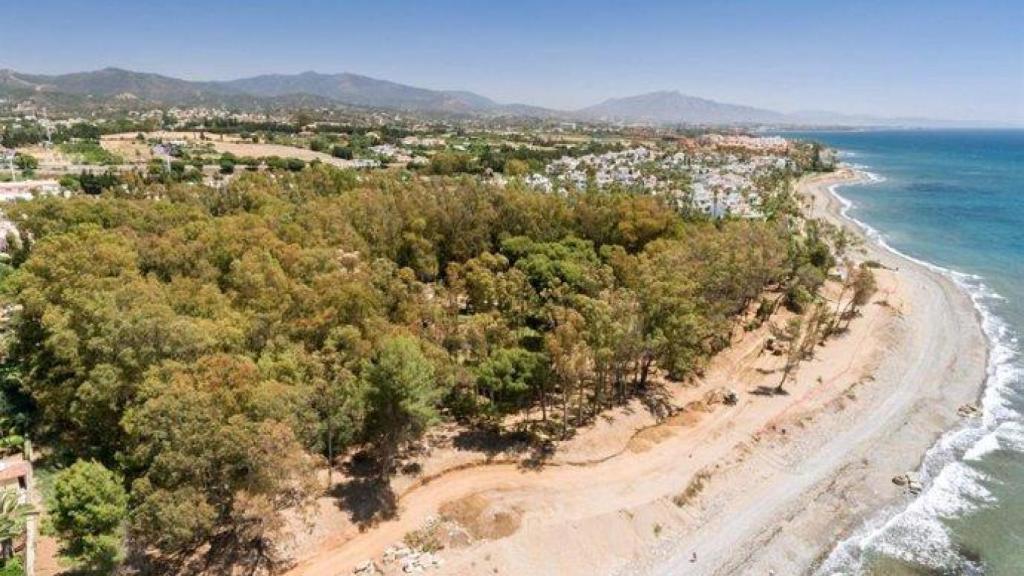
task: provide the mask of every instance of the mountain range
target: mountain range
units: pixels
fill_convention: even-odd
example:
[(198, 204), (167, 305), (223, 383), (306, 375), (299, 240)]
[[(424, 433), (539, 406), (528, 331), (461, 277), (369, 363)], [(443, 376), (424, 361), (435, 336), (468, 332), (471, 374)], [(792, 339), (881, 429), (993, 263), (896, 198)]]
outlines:
[(652, 124), (835, 126), (949, 126), (955, 123), (918, 118), (885, 118), (849, 115), (818, 111), (787, 114), (775, 111), (689, 96), (676, 91), (661, 91), (622, 98), (613, 98), (579, 110), (564, 111), (523, 104), (502, 104), (470, 91), (426, 89), (350, 73), (324, 74), (310, 71), (297, 74), (269, 74), (227, 81), (194, 81), (116, 68), (106, 68), (101, 70), (57, 75), (26, 74), (11, 70), (0, 70), (0, 96), (15, 99), (42, 99), (48, 102), (114, 102), (151, 105), (306, 106), (340, 105), (435, 114), (512, 116)]

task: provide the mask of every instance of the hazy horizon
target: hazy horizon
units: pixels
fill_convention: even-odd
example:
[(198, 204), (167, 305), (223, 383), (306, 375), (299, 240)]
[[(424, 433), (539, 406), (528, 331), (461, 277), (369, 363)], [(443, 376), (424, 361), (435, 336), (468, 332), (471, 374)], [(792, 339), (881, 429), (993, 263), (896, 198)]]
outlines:
[(160, 6), (111, 0), (81, 6), (66, 1), (45, 0), (6, 8), (5, 15), (13, 23), (0, 38), (0, 67), (31, 73), (55, 74), (115, 67), (193, 80), (224, 80), (271, 73), (348, 72), (426, 88), (473, 91), (502, 103), (523, 103), (559, 109), (576, 109), (608, 99), (667, 89), (718, 101), (782, 111), (826, 110), (849, 114), (1024, 125), (1024, 38), (1018, 32), (1024, 22), (1024, 4), (991, 1), (966, 7), (952, 2), (880, 4), (873, 6), (825, 6), (808, 2), (786, 2), (763, 7), (732, 3), (715, 5), (656, 2), (624, 8), (609, 2), (564, 2), (555, 7), (531, 0), (511, 6), (480, 5), (464, 0), (408, 5), (395, 1), (367, 4), (310, 0), (254, 6), (223, 3), (211, 6), (193, 1)]

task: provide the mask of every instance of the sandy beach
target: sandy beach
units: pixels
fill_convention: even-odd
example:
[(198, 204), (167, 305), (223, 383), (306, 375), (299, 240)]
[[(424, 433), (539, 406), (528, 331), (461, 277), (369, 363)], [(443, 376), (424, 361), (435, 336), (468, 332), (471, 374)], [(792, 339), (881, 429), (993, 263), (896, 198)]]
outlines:
[[(875, 337), (887, 343), (877, 363), (871, 362), (870, 380), (859, 388), (847, 411), (822, 412), (813, 426), (780, 451), (786, 468), (771, 472), (753, 486), (746, 486), (740, 477), (732, 488), (723, 482), (721, 497), (726, 504), (711, 521), (681, 538), (664, 558), (650, 564), (649, 574), (768, 574), (809, 573), (831, 548), (875, 512), (885, 507), (901, 505), (913, 497), (890, 481), (893, 476), (917, 468), (925, 452), (944, 431), (958, 425), (957, 407), (978, 400), (985, 378), (986, 343), (976, 312), (968, 296), (944, 276), (890, 252), (865, 238), (863, 259), (875, 260), (895, 271), (893, 292), (900, 297), (899, 314)], [(865, 177), (847, 169), (831, 175), (813, 177), (800, 182), (801, 191), (811, 199), (812, 213), (865, 236), (855, 224), (841, 215), (843, 205), (828, 189), (838, 183), (849, 183)], [(700, 564), (686, 571), (683, 557), (695, 548), (702, 551)]]
[[(832, 546), (881, 508), (902, 503), (912, 496), (890, 479), (917, 467), (924, 453), (942, 432), (958, 424), (957, 407), (977, 400), (985, 375), (986, 344), (969, 297), (944, 277), (866, 241), (857, 258), (874, 260), (885, 266), (877, 271), (879, 291), (846, 333), (833, 339), (801, 365), (786, 395), (762, 395), (756, 391), (777, 384), (782, 359), (763, 350), (768, 328), (736, 333), (732, 347), (717, 356), (701, 381), (666, 388), (677, 415), (660, 420), (638, 403), (613, 411), (558, 449), (550, 463), (540, 468), (526, 467), (518, 454), (481, 454), (440, 445), (421, 461), (421, 477), (398, 477), (394, 483), (398, 497), (398, 518), (360, 529), (334, 498), (323, 498), (313, 533), (301, 539), (293, 551), (297, 561), (289, 575), (328, 576), (350, 573), (356, 564), (375, 558), (387, 574), (402, 572), (398, 563), (381, 565), (380, 554), (440, 514), (457, 520), (469, 537), (438, 552), (444, 563), (430, 573), (563, 575), (794, 574), (810, 572)], [(828, 191), (829, 185), (859, 177), (844, 169), (834, 174), (807, 178), (799, 184), (815, 214), (841, 225), (854, 226), (840, 216), (841, 205)], [(715, 400), (717, 390), (736, 390), (738, 403), (731, 407)]]

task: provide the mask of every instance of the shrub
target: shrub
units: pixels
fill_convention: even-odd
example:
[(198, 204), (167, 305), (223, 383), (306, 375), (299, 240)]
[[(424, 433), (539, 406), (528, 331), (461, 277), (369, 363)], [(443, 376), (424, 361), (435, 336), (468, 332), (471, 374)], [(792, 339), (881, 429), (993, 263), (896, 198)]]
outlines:
[(14, 162), (15, 166), (19, 169), (26, 172), (34, 170), (39, 166), (38, 160), (33, 156), (19, 152), (15, 155)]
[(53, 491), (49, 505), (53, 527), (65, 544), (65, 553), (83, 562), (86, 568), (102, 573), (109, 573), (121, 558), (120, 546), (123, 522), (127, 512), (127, 495), (119, 477), (98, 462), (79, 460), (72, 466), (58, 473), (54, 482)]
[(16, 557), (7, 561), (0, 569), (0, 576), (22, 576), (24, 573), (24, 568), (20, 558)]

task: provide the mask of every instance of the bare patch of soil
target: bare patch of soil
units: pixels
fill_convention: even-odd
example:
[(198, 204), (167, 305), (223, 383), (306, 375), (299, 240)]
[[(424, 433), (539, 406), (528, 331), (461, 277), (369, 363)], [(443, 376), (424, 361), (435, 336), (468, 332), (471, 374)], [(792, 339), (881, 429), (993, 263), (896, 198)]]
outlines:
[(476, 540), (495, 540), (512, 535), (519, 529), (522, 515), (520, 511), (513, 508), (497, 505), (485, 497), (479, 494), (471, 494), (464, 497), (444, 503), (439, 509), (441, 516), (457, 523), (465, 529)]

